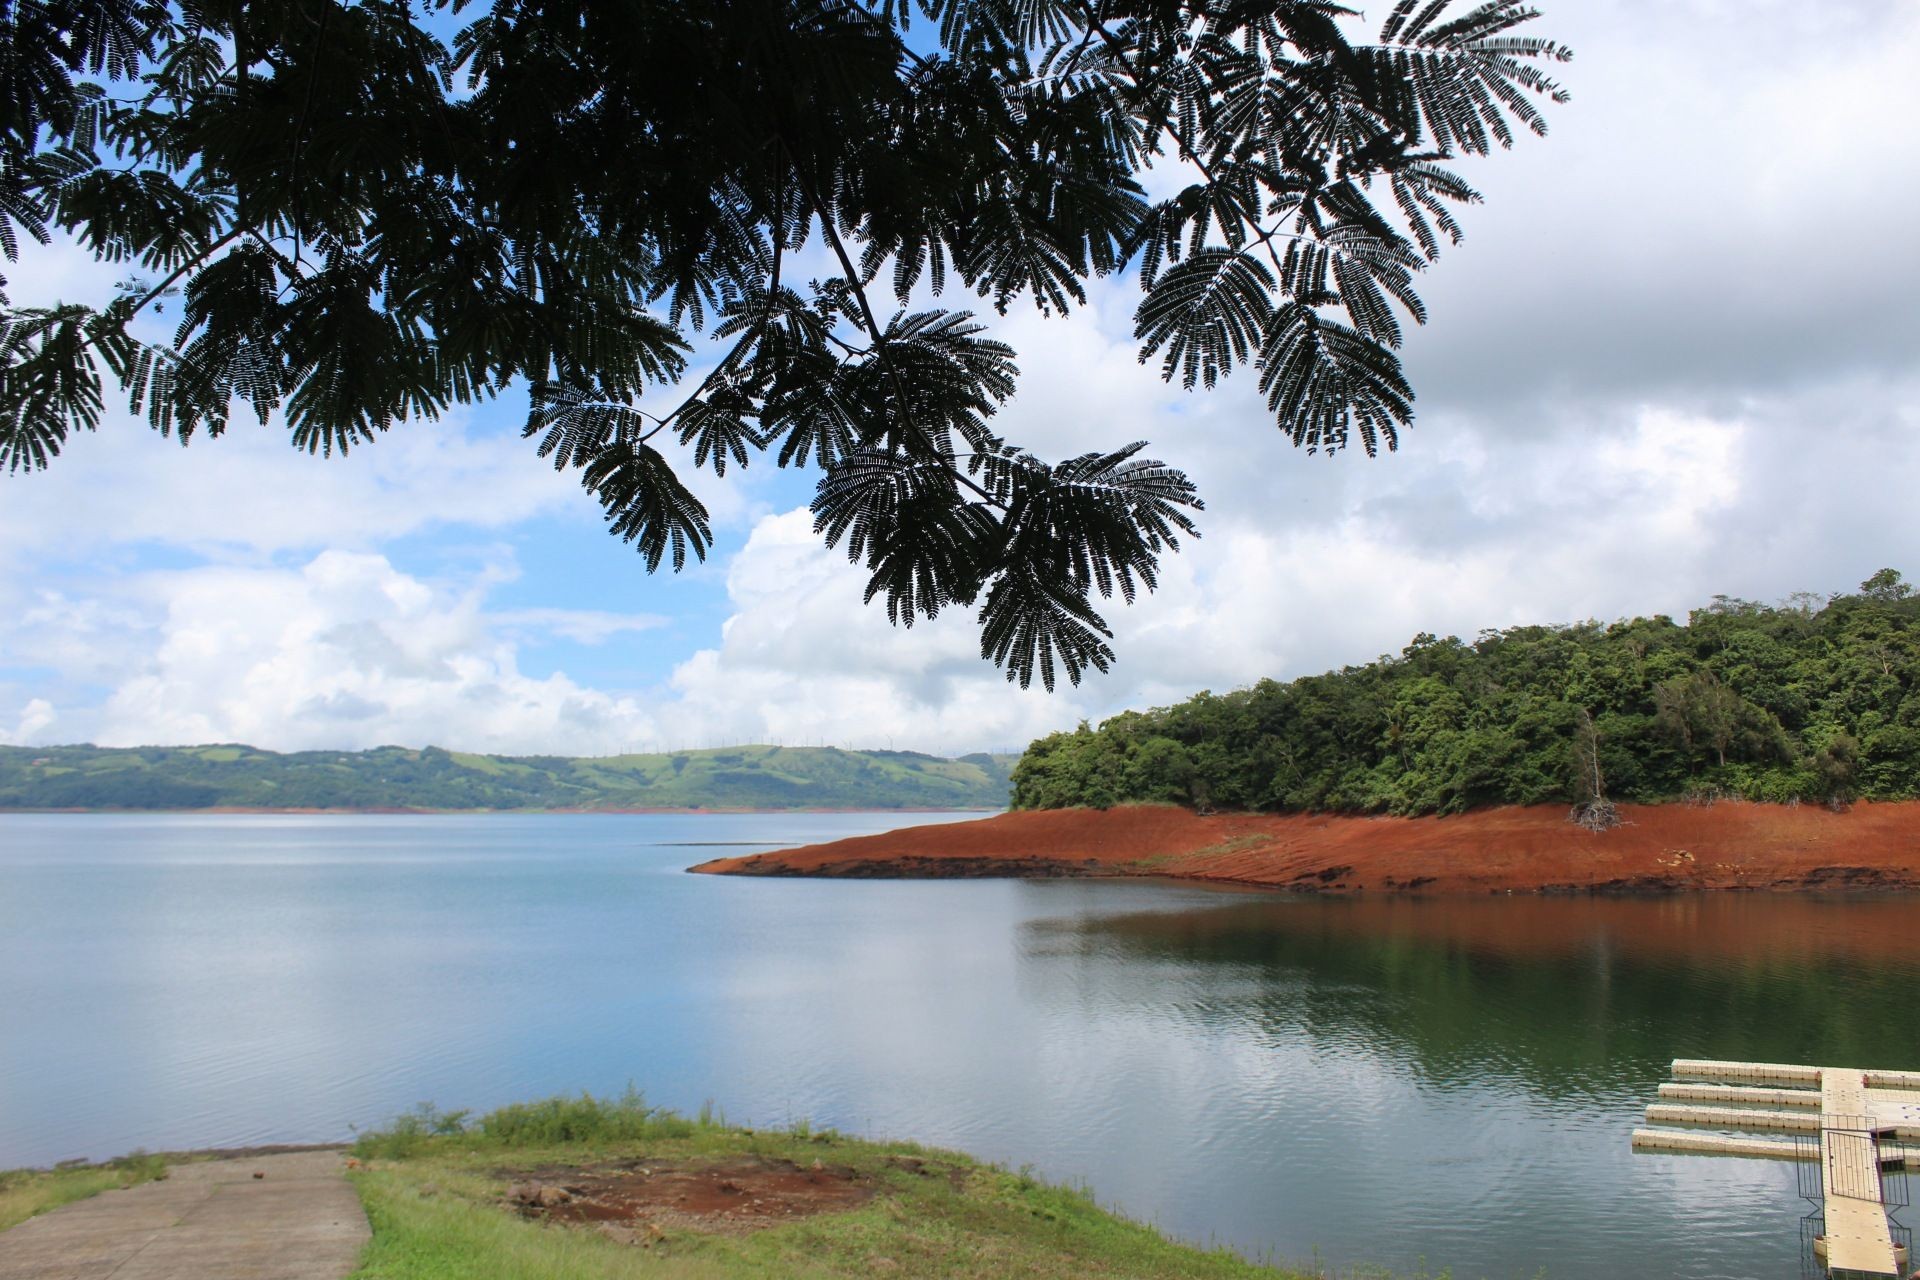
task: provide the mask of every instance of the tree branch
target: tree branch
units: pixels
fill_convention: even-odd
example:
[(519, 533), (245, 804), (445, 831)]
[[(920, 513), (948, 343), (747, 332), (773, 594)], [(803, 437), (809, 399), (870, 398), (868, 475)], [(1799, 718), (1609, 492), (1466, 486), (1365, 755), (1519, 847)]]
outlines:
[(184, 276), (241, 235), (252, 229), (248, 226), (237, 224), (191, 259), (184, 262), (158, 284), (154, 286), (135, 303), (127, 314), (129, 320), (150, 303), (162, 296)]

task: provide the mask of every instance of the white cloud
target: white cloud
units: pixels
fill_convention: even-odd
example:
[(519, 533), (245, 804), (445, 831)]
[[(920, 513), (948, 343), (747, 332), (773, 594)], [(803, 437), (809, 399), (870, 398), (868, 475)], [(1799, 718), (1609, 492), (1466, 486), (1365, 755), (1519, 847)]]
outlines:
[(735, 611), (725, 624), (719, 647), (698, 652), (676, 669), (671, 682), (678, 699), (662, 712), (682, 743), (744, 738), (961, 751), (1020, 745), (1058, 720), (1060, 700), (1012, 688), (979, 659), (977, 631), (967, 610), (897, 629), (889, 625), (882, 608), (862, 605), (864, 575), (813, 536), (811, 514), (803, 509), (761, 518), (730, 566), (727, 589)]
[[(599, 754), (624, 750), (655, 735), (653, 721), (636, 702), (580, 686), (559, 672), (539, 679), (520, 671), (516, 651), (482, 607), (489, 574), (452, 587), (403, 574), (378, 554), (326, 551), (297, 569), (210, 567), (146, 576), (138, 592), (158, 607), (142, 636), (150, 656), (122, 672), (102, 704), (85, 715), (60, 717), (29, 707), (19, 738), (51, 741), (50, 728), (86, 727), (85, 734), (60, 733), (113, 745), (240, 741), (277, 749), (331, 748), (432, 742), (478, 750)], [(48, 652), (46, 662), (97, 672), (102, 665), (76, 632), (65, 657)]]
[(1575, 98), (1550, 114), (1552, 133), (1465, 170), (1488, 202), (1466, 212), (1467, 241), (1441, 261), (1424, 288), (1434, 320), (1409, 341), (1409, 365), (1427, 408), (1478, 405), (1504, 410), (1510, 429), (1523, 432), (1579, 430), (1581, 397), (1739, 397), (1873, 369), (1910, 367), (1920, 344), (1920, 314), (1910, 302), (1920, 271), (1920, 241), (1911, 236), (1906, 212), (1920, 197), (1920, 169), (1888, 161), (1911, 150), (1910, 121), (1920, 108), (1920, 82), (1909, 70), (1920, 55), (1920, 8), (1900, 0), (1841, 0), (1817, 6), (1779, 0), (1620, 0), (1549, 5), (1536, 27), (1571, 44), (1579, 56), (1562, 74)]
[(70, 235), (55, 232), (47, 245), (37, 244), (23, 236), (19, 260), (0, 263), (0, 276), (4, 276), (8, 296), (16, 306), (51, 306), (62, 302), (102, 306), (115, 298), (115, 283), (129, 276), (128, 264), (101, 262)]
[(14, 727), (10, 730), (0, 729), (0, 744), (23, 745), (52, 740), (46, 733), (58, 720), (53, 704), (42, 698), (32, 698), (21, 709)]
[(147, 651), (147, 634), (159, 615), (153, 603), (115, 589), (109, 597), (47, 587), (27, 590), (24, 581), (16, 589), (0, 577), (0, 630), (0, 652), (11, 665), (57, 668), (72, 679), (94, 685), (112, 684)]
[(528, 443), (507, 436), (473, 434), (465, 414), (453, 414), (441, 420), (410, 422), (343, 458), (317, 458), (291, 448), (283, 431), (240, 419), (225, 436), (180, 447), (131, 420), (117, 420), (69, 442), (66, 454), (45, 472), (5, 477), (5, 503), (0, 505), (0, 545), (18, 556), (30, 553), (75, 554), (113, 545), (157, 543), (213, 554), (252, 553), (334, 546), (361, 547), (449, 523), (497, 530), (555, 510), (592, 511), (575, 480), (534, 463)]
[(547, 608), (531, 608), (496, 612), (492, 620), (505, 630), (552, 634), (585, 645), (599, 645), (618, 635), (652, 630), (668, 624), (669, 619), (657, 614), (626, 614), (595, 610)]

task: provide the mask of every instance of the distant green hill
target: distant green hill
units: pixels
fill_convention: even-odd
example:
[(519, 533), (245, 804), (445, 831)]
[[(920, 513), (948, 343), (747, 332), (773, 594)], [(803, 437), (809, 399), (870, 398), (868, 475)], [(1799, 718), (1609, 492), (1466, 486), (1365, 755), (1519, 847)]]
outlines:
[(87, 746), (0, 748), (0, 809), (176, 810), (221, 807), (430, 810), (927, 808), (996, 809), (1007, 806), (1013, 757), (976, 754), (951, 760), (912, 752), (764, 746), (591, 758), (477, 755), (434, 748), (277, 753), (240, 745), (122, 749)]

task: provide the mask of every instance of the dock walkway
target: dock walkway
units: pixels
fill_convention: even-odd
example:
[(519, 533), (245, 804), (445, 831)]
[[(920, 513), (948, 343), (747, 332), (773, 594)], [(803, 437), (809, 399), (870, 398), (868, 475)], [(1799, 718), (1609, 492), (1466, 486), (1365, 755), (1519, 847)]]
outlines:
[[(1660, 1086), (1662, 1102), (1646, 1107), (1648, 1124), (1671, 1127), (1635, 1129), (1632, 1139), (1634, 1150), (1681, 1154), (1711, 1154), (1820, 1162), (1817, 1186), (1822, 1230), (1814, 1244), (1815, 1257), (1835, 1280), (1876, 1280), (1907, 1275), (1903, 1231), (1889, 1214), (1905, 1200), (1889, 1201), (1887, 1175), (1920, 1169), (1920, 1153), (1902, 1144), (1920, 1141), (1920, 1073), (1683, 1059), (1671, 1064), (1676, 1083)], [(1786, 1134), (1786, 1138), (1750, 1138), (1753, 1133)], [(1701, 1128), (1733, 1132), (1689, 1132)]]

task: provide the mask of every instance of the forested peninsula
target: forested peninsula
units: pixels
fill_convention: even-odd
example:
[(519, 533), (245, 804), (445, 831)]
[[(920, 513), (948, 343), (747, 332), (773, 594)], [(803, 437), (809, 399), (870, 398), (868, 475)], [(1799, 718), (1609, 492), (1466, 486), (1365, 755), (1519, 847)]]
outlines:
[(1841, 806), (1858, 799), (1906, 799), (1920, 795), (1920, 596), (1890, 568), (1874, 575), (1854, 594), (1797, 597), (1777, 606), (1720, 596), (1682, 623), (1666, 616), (1482, 632), (1473, 642), (1421, 634), (1398, 656), (1284, 683), (1270, 680), (1227, 694), (1204, 692), (1172, 707), (1129, 713), (1035, 741), (1014, 769), (1013, 808), (1039, 809), (1163, 802), (1206, 811), (1411, 815), (1452, 814), (1489, 806), (1737, 799)]
[(1165, 877), (1326, 893), (1642, 892), (1717, 889), (1920, 889), (1920, 599), (1889, 569), (1850, 594), (1767, 605), (1721, 597), (1680, 623), (1666, 616), (1483, 632), (1474, 642), (1420, 635), (1398, 657), (1121, 716), (1036, 741), (1015, 767), (1013, 813), (708, 863), (693, 869), (718, 874), (860, 877)]
[(283, 754), (241, 745), (120, 749), (89, 746), (0, 747), (0, 810), (517, 810), (604, 810), (999, 809), (1007, 804), (1011, 757), (983, 754), (947, 759), (906, 751), (858, 751), (765, 745), (586, 758), (484, 755), (429, 748), (384, 747), (360, 752), (316, 751)]

